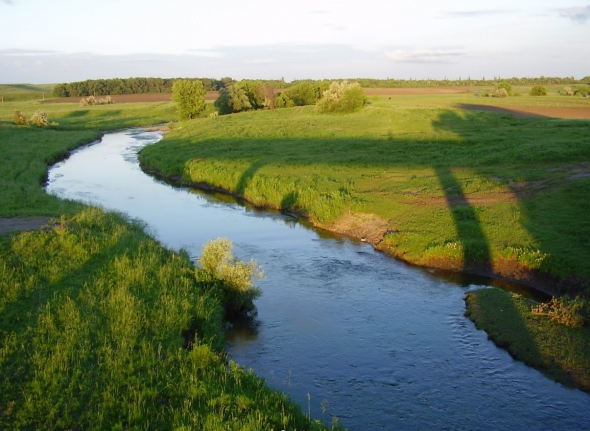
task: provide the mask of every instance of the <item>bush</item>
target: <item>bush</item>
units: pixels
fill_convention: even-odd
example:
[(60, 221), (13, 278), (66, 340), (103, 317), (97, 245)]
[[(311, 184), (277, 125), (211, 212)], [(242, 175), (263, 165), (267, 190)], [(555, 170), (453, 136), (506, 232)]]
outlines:
[(204, 245), (201, 256), (198, 261), (204, 271), (209, 273), (222, 282), (224, 298), (222, 298), (222, 302), (229, 311), (240, 312), (247, 312), (254, 309), (253, 300), (261, 295), (261, 291), (253, 285), (253, 278), (260, 279), (264, 276), (260, 266), (253, 260), (247, 263), (241, 261), (235, 258), (232, 253), (233, 243), (226, 238), (217, 238), (216, 240), (210, 241)]
[(322, 99), (319, 100), (316, 105), (316, 109), (321, 113), (341, 112), (342, 113), (353, 112), (362, 108), (366, 101), (366, 96), (363, 90), (358, 83), (350, 83), (346, 80), (341, 82), (332, 82), (330, 86), (323, 94)]
[(576, 95), (581, 96), (585, 96), (590, 95), (590, 85), (578, 85), (574, 93)]
[(20, 111), (16, 110), (13, 115), (13, 121), (15, 125), (20, 125), (25, 126), (29, 125), (29, 121)]
[(561, 94), (568, 96), (573, 96), (574, 94), (574, 93), (570, 87), (564, 87), (563, 93), (562, 91)]
[(504, 98), (508, 96), (508, 93), (506, 89), (498, 87), (499, 88), (496, 88), (492, 95), (494, 97)]
[(36, 125), (38, 127), (43, 127), (48, 125), (49, 123), (47, 115), (45, 112), (37, 110), (32, 116), (30, 121)]
[(221, 90), (219, 96), (214, 103), (214, 105), (217, 109), (220, 115), (230, 114), (247, 110), (252, 109), (252, 105), (246, 91), (242, 88), (238, 88), (235, 84)]
[(532, 308), (533, 315), (534, 314), (547, 316), (558, 323), (571, 327), (577, 328), (590, 324), (590, 301), (577, 297), (572, 300), (567, 296), (559, 298), (552, 298), (550, 302), (541, 304)]
[(295, 102), (287, 95), (286, 94), (282, 94), (276, 98), (276, 108), (287, 108), (295, 106)]
[[(509, 82), (505, 81), (503, 81), (498, 85), (497, 90), (503, 89), (506, 91), (506, 95), (508, 96), (512, 95), (512, 86)], [(502, 97), (506, 97), (504, 96), (499, 96)]]
[(547, 91), (545, 87), (538, 85), (532, 88), (529, 94), (532, 96), (545, 96), (547, 95)]

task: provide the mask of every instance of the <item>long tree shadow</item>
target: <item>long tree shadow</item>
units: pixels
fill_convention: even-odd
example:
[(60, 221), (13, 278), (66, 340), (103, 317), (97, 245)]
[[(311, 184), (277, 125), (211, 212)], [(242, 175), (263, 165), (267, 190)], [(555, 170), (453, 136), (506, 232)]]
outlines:
[(240, 196), (244, 196), (245, 191), (249, 184), (252, 179), (261, 167), (264, 166), (264, 163), (260, 161), (256, 161), (251, 164), (251, 166), (243, 172), (236, 185), (236, 191)]
[(458, 238), (461, 243), (463, 251), (463, 269), (475, 270), (479, 273), (485, 275), (492, 275), (492, 266), (490, 248), (489, 244), (477, 215), (477, 210), (469, 202), (463, 191), (461, 184), (456, 178), (451, 170), (447, 168), (436, 167), (435, 171), (439, 181), (443, 189), (447, 204), (455, 225)]

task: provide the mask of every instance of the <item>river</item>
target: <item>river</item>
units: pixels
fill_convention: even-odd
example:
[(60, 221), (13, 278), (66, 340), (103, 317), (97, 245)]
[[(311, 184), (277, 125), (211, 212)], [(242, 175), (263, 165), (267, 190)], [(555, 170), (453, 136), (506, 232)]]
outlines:
[(106, 134), (100, 142), (82, 148), (51, 168), (46, 192), (125, 213), (146, 222), (151, 233), (167, 247), (186, 250), (196, 260), (204, 243), (223, 235), (234, 243), (234, 255), (245, 260), (253, 258), (264, 267), (265, 279), (257, 283), (264, 293), (256, 302), (258, 316), (254, 321), (236, 322), (228, 332), (228, 357), (268, 380), (269, 385), (289, 394), (307, 412), (329, 424), (335, 415), (349, 430), (590, 430), (590, 395), (566, 388), (520, 362), (495, 345), (464, 316), (464, 294), (470, 289), (486, 287), (476, 282), (458, 284), (418, 268), (411, 267), (373, 250), (369, 245), (317, 231), (287, 215), (257, 210), (232, 198), (184, 188), (176, 188), (143, 173), (138, 165), (137, 150), (161, 139), (161, 133), (137, 129)]

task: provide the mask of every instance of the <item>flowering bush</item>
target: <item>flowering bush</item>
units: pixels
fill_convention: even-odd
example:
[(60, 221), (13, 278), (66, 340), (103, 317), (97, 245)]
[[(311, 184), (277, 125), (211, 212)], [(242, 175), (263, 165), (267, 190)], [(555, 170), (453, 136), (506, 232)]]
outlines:
[(321, 99), (316, 104), (316, 108), (320, 113), (353, 112), (359, 110), (365, 104), (366, 98), (364, 91), (358, 83), (349, 83), (348, 81), (336, 82), (337, 81), (331, 83), (330, 87), (324, 91)]

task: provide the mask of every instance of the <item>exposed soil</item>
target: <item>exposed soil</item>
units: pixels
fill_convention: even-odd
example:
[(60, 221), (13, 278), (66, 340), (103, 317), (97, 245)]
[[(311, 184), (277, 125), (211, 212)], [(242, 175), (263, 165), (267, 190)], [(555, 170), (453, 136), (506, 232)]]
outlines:
[(540, 107), (536, 106), (510, 107), (504, 107), (476, 104), (459, 104), (457, 107), (468, 110), (475, 111), (483, 111), (507, 114), (522, 118), (551, 118), (574, 119), (590, 119), (590, 104), (580, 104), (580, 107)]
[(427, 95), (448, 94), (467, 93), (476, 87), (435, 87), (413, 88), (365, 88), (365, 95), (370, 96), (376, 95), (383, 96), (394, 96)]
[(390, 229), (389, 221), (383, 219), (373, 214), (355, 213), (357, 214), (348, 214), (344, 215), (337, 220), (326, 226), (325, 229), (333, 232), (356, 238), (374, 245), (378, 244)]
[(4, 218), (0, 218), (0, 235), (15, 231), (35, 230), (47, 225), (47, 224), (51, 217), (39, 216), (35, 217), (24, 217)]
[[(150, 93), (146, 94), (136, 94), (110, 95), (115, 104), (120, 103), (133, 103), (156, 102), (168, 102), (172, 100), (172, 93)], [(68, 97), (64, 98), (59, 98), (46, 100), (44, 103), (78, 103), (84, 97)], [(212, 101), (216, 100), (220, 93), (215, 91), (206, 92), (205, 99), (207, 101)], [(97, 96), (97, 99), (104, 98), (107, 96)]]

